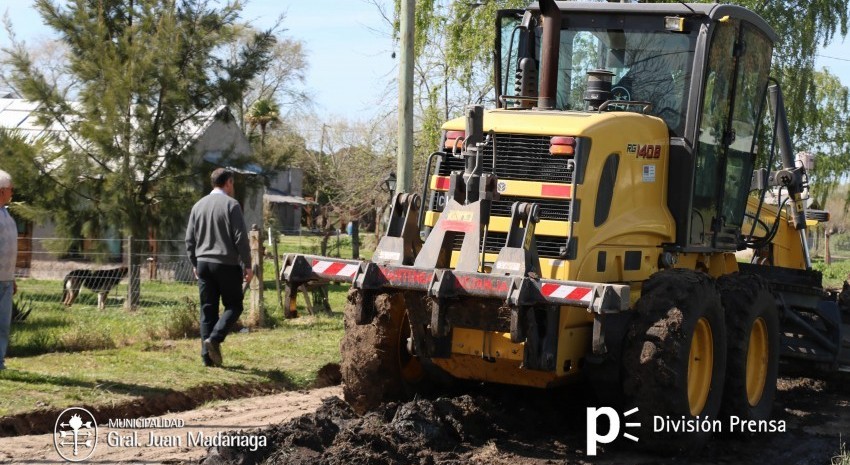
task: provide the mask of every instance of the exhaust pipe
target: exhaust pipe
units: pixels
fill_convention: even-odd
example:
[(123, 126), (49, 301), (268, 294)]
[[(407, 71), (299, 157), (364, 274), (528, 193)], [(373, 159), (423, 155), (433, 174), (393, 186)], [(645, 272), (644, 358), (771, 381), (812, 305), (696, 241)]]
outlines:
[(541, 89), (538, 103), (539, 109), (551, 109), (555, 108), (557, 89), (557, 70), (560, 40), (561, 18), (561, 11), (554, 0), (539, 0), (540, 11), (543, 18), (542, 23), (543, 29), (541, 49)]

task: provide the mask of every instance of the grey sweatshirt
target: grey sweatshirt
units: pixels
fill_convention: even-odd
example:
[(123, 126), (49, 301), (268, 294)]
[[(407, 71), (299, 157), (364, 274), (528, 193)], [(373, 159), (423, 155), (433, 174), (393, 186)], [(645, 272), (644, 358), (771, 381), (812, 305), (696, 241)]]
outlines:
[(249, 240), (241, 208), (238, 202), (218, 189), (214, 189), (210, 194), (204, 197), (195, 204), (191, 211), (185, 237), (186, 248), (189, 259), (194, 267), (201, 261), (232, 265), (239, 265), (251, 267)]
[(18, 231), (14, 220), (9, 213), (5, 206), (0, 206), (0, 281), (14, 281), (15, 270), (17, 258), (17, 249)]

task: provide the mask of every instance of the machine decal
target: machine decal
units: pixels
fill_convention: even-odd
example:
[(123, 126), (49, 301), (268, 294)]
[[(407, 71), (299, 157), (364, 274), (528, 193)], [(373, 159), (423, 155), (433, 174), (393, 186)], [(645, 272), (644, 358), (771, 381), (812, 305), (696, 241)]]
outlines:
[(643, 144), (627, 144), (627, 148), (626, 152), (629, 154), (634, 154), (638, 158), (653, 159), (657, 159), (661, 157), (661, 145)]
[(401, 253), (399, 252), (395, 252), (381, 251), (376, 255), (378, 255), (378, 259), (383, 260), (400, 260), (401, 258)]
[(655, 165), (643, 165), (642, 180), (644, 183), (648, 183), (655, 182), (656, 178), (656, 169)]
[(446, 215), (445, 219), (438, 222), (437, 226), (447, 231), (466, 232), (470, 232), (473, 227), (474, 213), (467, 211), (449, 211)]
[(342, 276), (350, 278), (357, 272), (358, 266), (354, 264), (349, 264), (338, 262), (314, 260), (312, 264), (312, 269), (315, 273), (320, 274)]

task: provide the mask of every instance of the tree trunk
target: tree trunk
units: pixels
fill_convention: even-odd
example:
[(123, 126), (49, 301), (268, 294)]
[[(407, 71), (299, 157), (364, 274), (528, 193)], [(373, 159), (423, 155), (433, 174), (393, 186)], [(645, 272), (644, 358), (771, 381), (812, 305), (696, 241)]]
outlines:
[(382, 206), (377, 206), (376, 209), (375, 226), (374, 231), (375, 241), (376, 245), (380, 240), (381, 236), (381, 220), (382, 216), (383, 208)]
[(331, 232), (329, 229), (325, 229), (324, 231), (323, 229), (323, 234), (322, 239), (320, 245), (320, 255), (323, 256), (328, 256), (327, 252), (329, 237), (330, 239)]
[(352, 225), (351, 237), (352, 245), (352, 258), (356, 259), (360, 259), (360, 253), (359, 230), (359, 219), (355, 219), (351, 221)]

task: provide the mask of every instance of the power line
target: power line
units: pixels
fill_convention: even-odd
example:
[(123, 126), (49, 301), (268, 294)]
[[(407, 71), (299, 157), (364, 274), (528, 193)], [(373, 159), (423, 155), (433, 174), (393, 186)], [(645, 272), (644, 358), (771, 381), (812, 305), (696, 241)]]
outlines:
[(850, 59), (830, 56), (825, 55), (817, 54), (818, 57), (832, 59), (841, 61), (850, 62)]

